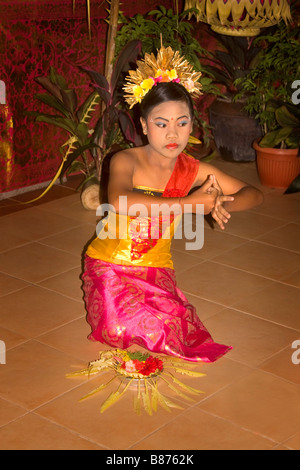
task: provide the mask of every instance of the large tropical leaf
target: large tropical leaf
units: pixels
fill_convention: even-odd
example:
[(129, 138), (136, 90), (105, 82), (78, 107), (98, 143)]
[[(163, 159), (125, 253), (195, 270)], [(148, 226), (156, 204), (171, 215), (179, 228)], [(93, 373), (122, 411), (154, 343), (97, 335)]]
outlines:
[(61, 89), (68, 89), (68, 86), (64, 77), (57, 73), (54, 67), (50, 67), (50, 80), (51, 80), (53, 84), (55, 84)]
[(40, 93), (35, 95), (35, 98), (42, 102), (50, 107), (51, 107), (62, 113), (64, 116), (69, 117), (69, 113), (70, 114), (68, 110), (60, 100), (54, 96), (52, 96), (46, 93), (42, 93), (41, 95)]
[(95, 91), (89, 95), (84, 102), (79, 108), (77, 112), (77, 118), (79, 122), (84, 122), (88, 124), (92, 118), (92, 117), (97, 105), (99, 104), (100, 100), (99, 94)]
[(105, 76), (94, 70), (81, 66), (80, 68), (84, 71), (89, 75), (93, 82), (94, 87), (96, 88), (106, 105), (108, 105), (108, 104), (110, 100), (110, 90), (108, 82)]
[(127, 72), (131, 62), (136, 62), (138, 56), (141, 52), (142, 46), (142, 42), (138, 40), (135, 40), (128, 43), (123, 49), (119, 55), (115, 64), (113, 68), (110, 85), (112, 94), (113, 94), (119, 80), (121, 73), (125, 71)]
[(75, 133), (76, 128), (74, 124), (74, 123), (71, 119), (63, 118), (60, 116), (54, 116), (43, 114), (38, 114), (36, 118), (37, 123), (38, 122), (44, 122), (64, 129), (71, 133), (73, 136)]
[(61, 91), (59, 87), (56, 84), (52, 83), (49, 77), (38, 77), (34, 80), (40, 85), (47, 91), (61, 101), (62, 101)]
[(81, 146), (72, 152), (73, 153), (68, 154), (67, 158), (62, 167), (61, 174), (61, 175), (65, 175), (64, 174), (75, 159), (79, 157), (81, 154), (87, 150), (90, 150), (97, 147), (97, 145), (93, 143), (88, 143), (88, 144)]
[(133, 121), (130, 115), (126, 112), (122, 110), (119, 113), (119, 119), (120, 127), (126, 139), (131, 142), (135, 143), (136, 141), (136, 129)]
[(104, 102), (107, 107), (111, 104), (111, 94), (107, 89), (103, 88), (98, 85), (94, 84), (94, 87), (97, 92), (101, 98)]
[(66, 89), (68, 90), (61, 90), (61, 94), (62, 96), (63, 102), (68, 111), (72, 114), (74, 114), (77, 108), (78, 104), (77, 94), (76, 94), (75, 90), (71, 89)]
[(282, 106), (276, 110), (275, 113), (277, 121), (281, 127), (300, 127), (300, 120), (292, 113), (288, 110), (286, 106)]
[(277, 130), (272, 131), (266, 134), (261, 140), (259, 144), (261, 147), (270, 148), (274, 148), (281, 143), (281, 142), (286, 140), (293, 130), (293, 128), (291, 127), (284, 127)]

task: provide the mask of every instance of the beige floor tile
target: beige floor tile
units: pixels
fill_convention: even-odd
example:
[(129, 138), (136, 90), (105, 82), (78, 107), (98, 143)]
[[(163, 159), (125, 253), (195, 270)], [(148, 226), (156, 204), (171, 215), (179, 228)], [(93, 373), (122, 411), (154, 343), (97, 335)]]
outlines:
[[(278, 228), (287, 223), (283, 220), (258, 213), (254, 210), (247, 210), (249, 211), (231, 213), (231, 218), (227, 225), (225, 230), (226, 234), (231, 234), (248, 239), (255, 239), (263, 234), (267, 233)], [(216, 227), (216, 230), (220, 232), (222, 230)]]
[(71, 219), (76, 221), (80, 221), (80, 223), (88, 223), (93, 224), (95, 228), (98, 218), (95, 211), (85, 210), (82, 205), (80, 199), (80, 194), (76, 193), (63, 199), (63, 203), (59, 200), (55, 200), (48, 203), (44, 204), (40, 207), (43, 211), (51, 213)]
[[(221, 230), (213, 230), (209, 228), (204, 230), (204, 242), (203, 247), (199, 250), (186, 250), (185, 246), (186, 242), (186, 239), (178, 240), (173, 240), (172, 245), (173, 250), (185, 252), (190, 254), (194, 256), (198, 256), (202, 259), (210, 259), (214, 257), (230, 250), (245, 243), (247, 241), (245, 239), (237, 236), (231, 235), (225, 232), (221, 232)], [(186, 263), (186, 267), (188, 267), (188, 263)]]
[(300, 432), (299, 432), (285, 442), (284, 445), (286, 447), (289, 449), (296, 450), (300, 450)]
[[(289, 346), (278, 353), (279, 354), (274, 355), (268, 360), (260, 366), (260, 369), (273, 374), (295, 384), (300, 385), (300, 337), (300, 333), (298, 333), (299, 336), (295, 335), (294, 339)], [(294, 342), (295, 341), (299, 341), (296, 345), (298, 347), (292, 347)]]
[[(141, 416), (136, 415), (133, 409), (133, 398), (136, 392), (132, 390), (128, 390), (124, 396), (119, 401), (102, 413), (100, 413), (100, 409), (101, 405), (111, 392), (117, 391), (118, 381), (113, 382), (108, 388), (83, 401), (79, 402), (80, 398), (101, 384), (106, 382), (111, 375), (107, 374), (103, 376), (94, 379), (87, 384), (74, 388), (71, 392), (63, 395), (38, 409), (37, 413), (75, 432), (79, 433), (84, 437), (98, 444), (111, 449), (127, 449), (159, 428), (179, 415), (183, 410), (174, 409), (169, 413), (163, 409), (150, 416), (143, 411)], [(72, 379), (71, 377), (70, 381), (78, 384), (82, 379), (78, 378)], [(184, 403), (179, 404), (184, 407)]]
[(70, 371), (70, 364), (75, 361), (73, 357), (59, 351), (44, 344), (32, 340), (10, 350), (7, 356), (7, 364), (1, 367), (0, 397), (9, 401), (17, 405), (31, 410), (49, 401), (71, 389), (75, 384), (66, 379), (65, 375)]
[(0, 297), (19, 290), (29, 285), (29, 283), (28, 283), (16, 278), (3, 273), (0, 273)]
[(263, 204), (259, 206), (256, 210), (258, 213), (292, 222), (296, 221), (299, 217), (300, 209), (300, 200), (298, 200), (291, 195), (283, 195), (282, 191), (273, 191), (265, 195), (265, 199)]
[(75, 319), (85, 316), (83, 303), (71, 299), (59, 294), (37, 286), (30, 286), (30, 287), (6, 296), (1, 299), (1, 303), (0, 326), (25, 337), (32, 338), (58, 327)]
[(81, 279), (82, 271), (82, 267), (78, 267), (54, 276), (37, 283), (41, 286), (54, 291), (72, 298), (79, 301), (83, 299), (82, 281)]
[[(249, 374), (251, 372), (252, 368), (244, 364), (230, 359), (230, 353), (213, 363), (194, 364), (190, 369), (194, 372), (200, 373), (205, 375), (199, 377), (195, 377), (183, 374), (177, 373), (172, 369), (168, 371), (174, 373), (175, 377), (186, 385), (202, 392), (203, 393), (197, 395), (189, 394), (187, 395), (196, 403), (201, 402), (231, 384), (235, 382), (245, 375)], [(162, 380), (160, 380), (159, 384), (161, 392), (166, 395), (186, 403), (186, 399), (179, 395), (173, 390)], [(185, 361), (181, 365), (182, 369), (187, 369)]]
[(177, 276), (177, 281), (180, 288), (186, 292), (214, 302), (229, 306), (246, 296), (253, 294), (258, 291), (269, 285), (270, 281), (261, 277), (236, 269), (210, 261), (206, 261), (201, 264), (192, 268), (186, 270)]
[(298, 270), (294, 272), (285, 277), (283, 277), (282, 281), (291, 285), (299, 288), (300, 286), (300, 270)]
[[(132, 450), (164, 450), (168, 449), (173, 450), (254, 450), (271, 450), (277, 443), (264, 437), (241, 428), (231, 422), (203, 412), (197, 408), (194, 407), (160, 429), (145, 439), (133, 446)], [(197, 427), (194, 426), (197, 421)]]
[(29, 282), (37, 282), (81, 265), (80, 254), (78, 256), (34, 242), (26, 246), (26, 250), (21, 247), (0, 254), (0, 271), (4, 272), (10, 275)]
[(101, 343), (92, 341), (87, 338), (91, 331), (91, 329), (87, 322), (85, 317), (80, 318), (38, 337), (39, 341), (50, 346), (73, 356), (81, 360), (80, 365), (73, 366), (78, 369), (87, 367), (88, 363), (99, 358), (99, 352), (110, 348), (110, 347)]
[[(15, 233), (7, 233), (3, 231), (3, 227), (1, 224), (0, 236), (0, 253), (9, 250), (13, 249), (19, 246), (23, 246), (29, 243), (29, 242), (28, 238), (24, 237), (20, 231), (19, 231)], [(3, 222), (0, 223), (2, 224)]]
[(85, 246), (88, 242), (90, 240), (95, 238), (95, 227), (91, 224), (86, 224), (75, 227), (70, 230), (47, 237), (40, 240), (39, 241), (40, 244), (60, 249), (67, 252), (77, 255), (83, 253)]
[(205, 325), (216, 342), (232, 346), (233, 348), (229, 353), (229, 357), (254, 367), (260, 364), (271, 356), (277, 353), (282, 349), (290, 345), (297, 337), (298, 332), (292, 329), (281, 326), (250, 315), (244, 314), (238, 311), (231, 309), (227, 309), (206, 320)]
[(277, 280), (281, 280), (288, 275), (294, 272), (298, 269), (300, 261), (300, 255), (286, 250), (261, 243), (255, 242), (250, 242), (231, 251), (214, 258), (214, 261), (220, 263), (227, 265), (269, 278)]
[[(0, 398), (0, 428), (10, 422), (15, 420), (21, 416), (27, 413), (27, 410), (9, 401)], [(0, 440), (0, 449), (1, 447), (1, 438)], [(0, 370), (0, 375), (1, 373), (1, 368)]]
[(7, 351), (12, 348), (22, 343), (26, 342), (29, 339), (27, 338), (21, 334), (16, 333), (13, 331), (7, 329), (0, 326), (0, 340), (4, 341), (5, 342), (5, 346)]
[(261, 241), (286, 249), (298, 252), (300, 252), (300, 225), (292, 223), (272, 231), (258, 238), (260, 242)]
[(191, 252), (184, 252), (173, 250), (172, 251), (172, 256), (174, 267), (176, 274), (179, 274), (187, 269), (187, 267), (197, 266), (198, 265), (203, 261), (200, 257), (189, 254)]
[[(55, 233), (58, 233), (78, 225), (78, 223), (72, 219), (65, 216), (43, 211), (43, 210), (38, 207), (32, 207), (32, 208), (10, 214), (1, 218), (1, 226), (3, 223), (3, 232), (9, 235), (16, 236), (21, 236), (26, 239), (31, 241), (48, 236)], [(59, 204), (62, 204), (61, 199)]]
[(234, 304), (235, 308), (285, 326), (293, 328), (300, 331), (300, 317), (299, 313), (300, 297), (300, 290), (295, 287), (277, 282), (272, 283), (272, 284), (256, 294), (244, 298)]
[(288, 439), (300, 430), (300, 412), (299, 387), (286, 381), (267, 373), (256, 370), (235, 383), (199, 404), (199, 408), (218, 416), (231, 421), (237, 425), (276, 441), (281, 442)]
[(1, 428), (0, 429), (0, 449), (5, 450), (99, 450), (103, 449), (95, 444), (81, 437), (81, 436), (38, 416), (31, 413)]

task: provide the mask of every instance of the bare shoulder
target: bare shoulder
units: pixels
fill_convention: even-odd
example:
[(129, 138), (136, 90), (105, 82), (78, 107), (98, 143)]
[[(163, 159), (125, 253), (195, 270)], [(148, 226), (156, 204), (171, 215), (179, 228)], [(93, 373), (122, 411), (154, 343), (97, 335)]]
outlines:
[(115, 166), (118, 167), (123, 165), (127, 166), (134, 165), (134, 164), (136, 160), (136, 153), (134, 148), (129, 148), (131, 149), (125, 149), (118, 152), (113, 155), (111, 159), (111, 166)]

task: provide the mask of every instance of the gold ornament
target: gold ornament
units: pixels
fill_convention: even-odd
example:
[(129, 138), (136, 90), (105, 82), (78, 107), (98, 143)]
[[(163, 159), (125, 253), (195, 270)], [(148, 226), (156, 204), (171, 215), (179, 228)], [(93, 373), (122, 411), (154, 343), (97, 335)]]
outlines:
[(233, 36), (255, 36), (259, 34), (261, 28), (269, 27), (279, 23), (283, 19), (286, 23), (291, 20), (290, 4), (289, 0), (185, 0), (185, 10), (196, 8), (198, 12), (190, 14), (190, 17), (195, 14), (197, 21), (201, 21), (211, 25), (212, 30), (218, 33)]
[(171, 47), (166, 48), (162, 46), (158, 52), (157, 57), (152, 53), (150, 54), (146, 53), (144, 59), (137, 61), (137, 68), (135, 71), (131, 70), (126, 78), (127, 83), (123, 88), (126, 94), (124, 96), (131, 109), (136, 104), (141, 102), (144, 97), (153, 87), (162, 82), (177, 82), (184, 86), (191, 95), (196, 97), (202, 94), (201, 90), (202, 86), (198, 80), (202, 76), (201, 72), (196, 72), (186, 59), (180, 56), (179, 51), (173, 51)]

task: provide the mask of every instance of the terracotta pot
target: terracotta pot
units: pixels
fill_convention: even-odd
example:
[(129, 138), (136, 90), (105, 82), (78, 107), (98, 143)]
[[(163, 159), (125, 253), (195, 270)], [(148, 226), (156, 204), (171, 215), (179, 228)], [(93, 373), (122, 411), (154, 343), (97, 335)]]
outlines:
[(286, 189), (293, 180), (297, 177), (300, 172), (300, 157), (297, 157), (298, 153), (298, 149), (287, 149), (265, 148), (259, 146), (258, 141), (254, 141), (253, 146), (256, 151), (257, 159), (257, 167), (260, 180), (263, 185), (274, 188), (281, 189)]

